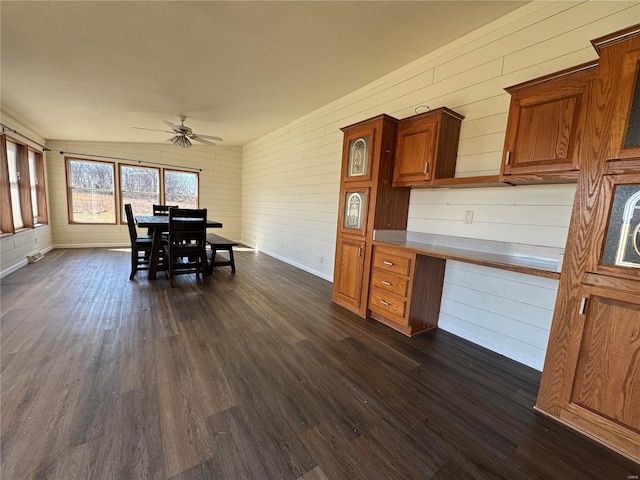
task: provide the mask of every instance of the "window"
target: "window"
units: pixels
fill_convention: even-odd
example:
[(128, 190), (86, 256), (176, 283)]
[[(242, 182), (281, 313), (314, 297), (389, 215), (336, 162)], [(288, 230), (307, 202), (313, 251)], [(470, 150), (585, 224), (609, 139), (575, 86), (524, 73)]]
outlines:
[(23, 228), (24, 224), (22, 217), (22, 210), (20, 200), (18, 164), (18, 147), (14, 142), (6, 141), (9, 180), (10, 196), (12, 211), (13, 226), (15, 230)]
[(194, 172), (190, 172), (171, 170), (164, 170), (164, 180), (165, 204), (177, 205), (181, 208), (198, 208), (198, 174)]
[(124, 204), (131, 203), (134, 214), (147, 215), (153, 214), (153, 204), (160, 204), (160, 170), (156, 168), (134, 166), (124, 165), (120, 165), (121, 218), (124, 223), (126, 217), (124, 214)]
[(76, 223), (116, 224), (116, 219), (114, 169), (114, 163), (67, 158), (67, 174), (70, 223)]
[(47, 209), (45, 192), (44, 163), (42, 153), (32, 150), (26, 145), (2, 135), (0, 139), (1, 160), (0, 165), (0, 234), (14, 233), (18, 230), (34, 227), (39, 224), (47, 224)]
[[(162, 204), (177, 205), (183, 208), (198, 208), (198, 172), (192, 172), (134, 165), (118, 164), (118, 178), (115, 177), (115, 162), (99, 161), (67, 157), (67, 178), (69, 222), (81, 224), (107, 224), (126, 223), (126, 216), (124, 212), (124, 204), (131, 204), (135, 215), (152, 214), (153, 204)], [(116, 191), (118, 191), (120, 213), (117, 216)], [(39, 203), (38, 212), (42, 209)]]
[(35, 152), (29, 150), (28, 154), (29, 174), (30, 188), (32, 209), (33, 221), (34, 225), (38, 223), (38, 197), (37, 184), (36, 163), (36, 159)]

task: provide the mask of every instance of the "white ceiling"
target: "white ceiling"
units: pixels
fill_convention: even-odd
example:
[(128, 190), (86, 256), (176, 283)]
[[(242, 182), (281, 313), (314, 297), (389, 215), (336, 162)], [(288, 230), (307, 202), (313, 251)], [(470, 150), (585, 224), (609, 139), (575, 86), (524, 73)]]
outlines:
[(188, 115), (186, 123), (197, 133), (223, 136), (222, 145), (242, 145), (344, 95), (497, 18), (526, 3), (522, 1), (360, 1), (242, 2), (204, 1), (0, 1), (1, 32), (1, 98), (3, 111), (26, 123), (45, 139), (160, 143), (171, 135), (130, 128), (134, 126), (163, 129), (162, 119), (178, 123), (176, 114)]

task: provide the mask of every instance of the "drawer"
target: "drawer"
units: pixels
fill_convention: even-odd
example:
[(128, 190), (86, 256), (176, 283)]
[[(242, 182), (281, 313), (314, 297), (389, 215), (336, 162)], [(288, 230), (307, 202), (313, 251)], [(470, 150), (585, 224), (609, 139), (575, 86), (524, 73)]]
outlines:
[(395, 294), (399, 296), (407, 296), (408, 282), (407, 277), (400, 276), (381, 269), (374, 268), (372, 272), (371, 282), (370, 283), (372, 288), (377, 288), (381, 290)]
[(390, 251), (376, 247), (374, 250), (373, 267), (401, 275), (408, 275), (410, 270), (411, 262), (413, 257), (411, 253), (404, 255), (400, 252), (394, 251)]
[(398, 324), (407, 325), (405, 317), (407, 302), (406, 297), (398, 297), (376, 288), (372, 288), (369, 299), (369, 309)]

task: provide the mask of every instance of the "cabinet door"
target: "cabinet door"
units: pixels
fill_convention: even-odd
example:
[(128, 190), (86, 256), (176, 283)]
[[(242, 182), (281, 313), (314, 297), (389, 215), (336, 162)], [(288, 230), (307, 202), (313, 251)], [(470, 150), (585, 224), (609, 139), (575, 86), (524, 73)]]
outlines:
[(640, 51), (633, 51), (625, 55), (619, 81), (619, 94), (615, 118), (612, 124), (612, 158), (625, 158), (640, 157)]
[(640, 280), (640, 173), (635, 173), (615, 175), (604, 175), (594, 222), (597, 227), (592, 238), (588, 271), (613, 277)]
[(343, 146), (342, 182), (355, 182), (370, 181), (372, 176), (374, 150), (376, 138), (376, 127), (369, 125), (357, 127), (345, 132)]
[(586, 431), (592, 432), (615, 447), (632, 453), (640, 459), (640, 295), (620, 292), (598, 287), (583, 285), (581, 290), (582, 300), (581, 312), (577, 312), (572, 329), (568, 355), (568, 370), (563, 387), (563, 397), (560, 403), (560, 418)]
[(368, 218), (368, 207), (370, 188), (366, 187), (348, 187), (342, 189), (339, 203), (338, 228), (341, 233), (365, 236), (367, 234)]
[(393, 181), (393, 186), (406, 186), (417, 185), (431, 181), (434, 164), (439, 125), (438, 117), (427, 119), (423, 119), (417, 122), (399, 123)]
[(503, 156), (502, 175), (523, 174), (534, 174), (578, 170), (579, 146), (586, 121), (586, 116), (596, 72), (594, 66), (588, 69), (526, 86), (514, 87), (512, 94)]
[(365, 251), (365, 243), (364, 239), (354, 238), (346, 236), (339, 236), (336, 247), (336, 263), (335, 267), (333, 291), (334, 301), (358, 313), (362, 304), (362, 293)]

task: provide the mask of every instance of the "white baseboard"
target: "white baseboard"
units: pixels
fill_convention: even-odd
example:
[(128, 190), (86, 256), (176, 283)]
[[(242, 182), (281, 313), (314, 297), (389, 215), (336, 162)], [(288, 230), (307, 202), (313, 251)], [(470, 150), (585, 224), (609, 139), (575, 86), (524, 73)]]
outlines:
[(259, 250), (259, 251), (275, 258), (293, 266), (307, 272), (324, 279), (330, 282), (334, 282), (332, 276), (315, 270), (291, 260), (291, 259), (282, 256), (274, 253), (263, 250)]
[[(0, 279), (14, 272), (27, 265), (28, 265), (27, 258), (21, 260), (17, 263), (1, 271), (0, 272)], [(56, 247), (51, 245), (41, 250), (44, 255)]]

